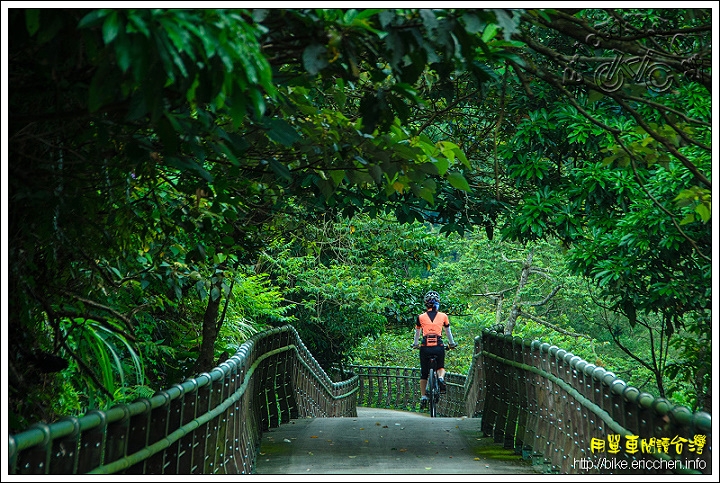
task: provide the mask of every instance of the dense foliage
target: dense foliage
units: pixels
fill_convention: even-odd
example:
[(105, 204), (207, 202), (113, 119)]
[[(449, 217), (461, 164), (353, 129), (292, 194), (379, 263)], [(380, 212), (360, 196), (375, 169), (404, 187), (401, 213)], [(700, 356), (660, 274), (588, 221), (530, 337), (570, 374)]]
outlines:
[[(505, 331), (574, 339), (581, 333), (604, 348), (610, 342), (650, 374), (657, 392), (687, 392), (690, 404), (709, 407), (711, 354), (710, 9), (642, 10), (394, 9), (8, 9), (8, 23), (8, 265), (6, 337), (11, 428), (142, 396), (213, 366), (257, 330), (293, 322), (322, 365), (350, 361), (353, 350), (388, 331), (410, 331), (423, 292), (434, 287), (470, 336), (481, 327), (506, 321)], [(630, 58), (648, 54), (653, 77), (638, 77)], [(518, 282), (523, 259), (529, 261), (525, 274), (543, 274)], [(500, 293), (513, 295), (511, 307), (498, 302)], [(620, 68), (608, 73), (608, 62), (621, 56)], [(649, 343), (637, 342), (641, 328)], [(616, 357), (596, 351), (587, 356)]]

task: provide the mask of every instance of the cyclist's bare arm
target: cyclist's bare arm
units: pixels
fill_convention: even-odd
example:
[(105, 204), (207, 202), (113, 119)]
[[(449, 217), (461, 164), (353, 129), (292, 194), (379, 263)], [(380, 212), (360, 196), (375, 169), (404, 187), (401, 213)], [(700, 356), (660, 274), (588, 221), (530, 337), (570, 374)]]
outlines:
[(457, 347), (457, 342), (456, 344), (454, 340), (451, 331), (449, 324), (448, 326), (444, 327), (448, 342), (448, 346), (449, 348), (453, 348)]
[(422, 336), (422, 329), (416, 327), (415, 333), (414, 336), (414, 341), (412, 347), (417, 348), (419, 347), (421, 338)]

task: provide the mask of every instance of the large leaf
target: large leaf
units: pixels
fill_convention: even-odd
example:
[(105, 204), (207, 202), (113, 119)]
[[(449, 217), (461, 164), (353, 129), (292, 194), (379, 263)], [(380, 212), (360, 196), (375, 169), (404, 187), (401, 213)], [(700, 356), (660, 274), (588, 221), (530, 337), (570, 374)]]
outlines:
[(268, 124), (270, 128), (268, 132), (268, 136), (275, 141), (286, 146), (290, 146), (301, 139), (301, 137), (291, 124), (283, 119), (278, 118), (274, 118), (268, 121)]
[(456, 188), (467, 192), (472, 191), (466, 179), (461, 173), (457, 172), (452, 172), (448, 175), (448, 179), (451, 185)]

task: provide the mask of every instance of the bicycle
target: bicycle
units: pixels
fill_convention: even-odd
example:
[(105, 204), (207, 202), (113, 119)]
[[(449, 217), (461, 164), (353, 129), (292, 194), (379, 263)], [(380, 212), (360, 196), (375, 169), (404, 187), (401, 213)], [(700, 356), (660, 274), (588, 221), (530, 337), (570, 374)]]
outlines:
[[(440, 397), (439, 379), (436, 372), (437, 370), (437, 356), (433, 355), (429, 358), (430, 365), (425, 393), (428, 399), (428, 408), (430, 417), (437, 417), (437, 408), (439, 403)], [(456, 347), (445, 344), (444, 347), (446, 351), (450, 350)]]

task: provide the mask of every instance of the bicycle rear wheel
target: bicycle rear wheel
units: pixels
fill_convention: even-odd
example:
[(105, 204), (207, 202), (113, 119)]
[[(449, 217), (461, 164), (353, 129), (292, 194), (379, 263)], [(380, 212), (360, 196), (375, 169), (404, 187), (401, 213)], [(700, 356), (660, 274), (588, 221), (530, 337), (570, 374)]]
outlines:
[(427, 382), (426, 390), (426, 394), (428, 398), (428, 405), (429, 409), (430, 417), (436, 417), (437, 411), (437, 403), (439, 399), (439, 388), (437, 375), (433, 369), (430, 369)]

